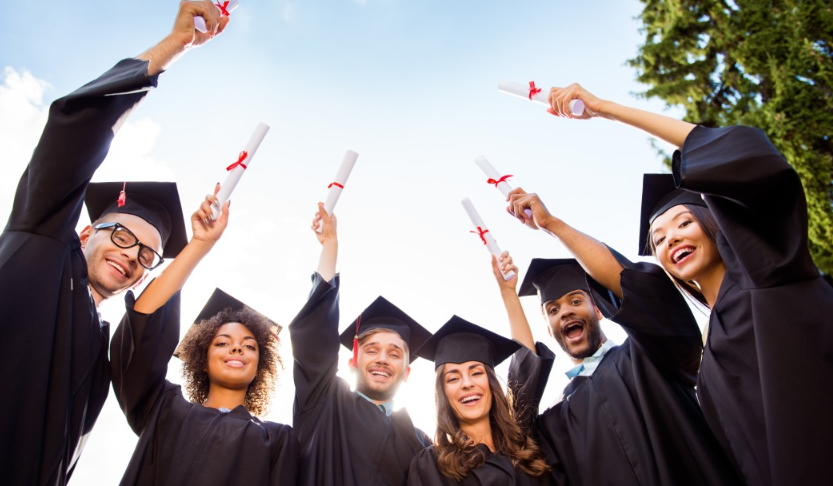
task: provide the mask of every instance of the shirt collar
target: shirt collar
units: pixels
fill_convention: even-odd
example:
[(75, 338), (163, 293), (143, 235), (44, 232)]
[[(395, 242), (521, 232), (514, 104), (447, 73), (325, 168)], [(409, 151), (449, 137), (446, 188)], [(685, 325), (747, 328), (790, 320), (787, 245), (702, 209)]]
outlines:
[(355, 391), (355, 393), (362, 397), (376, 406), (389, 417), (393, 412), (393, 402), (392, 400), (384, 402), (381, 404), (377, 404), (371, 399), (359, 391)]
[(599, 362), (602, 360), (609, 350), (616, 346), (610, 339), (606, 340), (592, 356), (586, 358), (581, 362), (566, 372), (565, 373), (568, 378), (572, 379), (580, 375), (583, 371), (588, 370), (589, 372), (584, 374), (592, 374)]

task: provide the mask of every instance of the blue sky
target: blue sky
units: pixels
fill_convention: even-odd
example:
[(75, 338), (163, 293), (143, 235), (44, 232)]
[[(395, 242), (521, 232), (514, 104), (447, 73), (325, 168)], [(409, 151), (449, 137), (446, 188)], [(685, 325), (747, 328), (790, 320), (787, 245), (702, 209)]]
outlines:
[[(502, 172), (515, 174), (512, 184), (539, 193), (553, 213), (635, 259), (642, 173), (663, 171), (646, 135), (605, 120), (577, 121), (555, 119), (538, 106), (497, 92), (499, 80), (534, 81), (543, 88), (579, 82), (599, 96), (659, 112), (662, 103), (634, 98), (632, 93), (644, 90), (625, 61), (636, 55), (640, 41), (637, 1), (487, 1), (335, 0), (319, 1), (243, 0), (224, 34), (175, 63), (122, 129), (95, 180), (177, 180), (187, 216), (235, 159), (259, 120), (273, 127), (232, 198), (232, 220), (225, 236), (187, 284), (182, 298), (185, 325), (217, 285), (283, 324), (289, 322), (305, 300), (319, 247), (308, 226), (318, 201), (322, 200), (345, 150), (356, 150), (360, 157), (338, 206), (342, 284), (342, 328), (380, 293), (434, 331), (454, 313), (506, 335), (509, 331), (486, 251), (471, 230), (459, 200), (469, 196), (503, 249), (513, 252), (523, 277), (532, 257), (558, 258), (569, 256), (555, 239), (526, 229), (505, 214), (499, 192), (487, 185), (473, 160), (483, 154)], [(0, 152), (7, 175), (0, 183), (0, 213), (8, 214), (15, 184), (38, 138), (49, 102), (99, 75), (122, 58), (137, 55), (169, 33), (178, 2), (149, 0), (144, 2), (20, 2), (0, 20)], [(76, 484), (112, 484), (119, 480), (136, 442), (111, 396), (76, 473)], [(433, 369), (417, 360), (409, 384), (400, 394), (399, 403), (409, 405), (416, 424), (433, 433)], [(274, 399), (271, 420), (291, 423), (291, 365)], [(534, 298), (524, 303), (536, 336), (552, 347)], [(548, 395), (555, 400), (566, 381), (560, 374), (570, 363), (560, 354)], [(118, 297), (103, 307), (105, 318), (117, 323), (124, 308)], [(609, 325), (610, 337), (621, 343), (622, 334)], [(173, 360), (169, 376), (176, 381), (179, 363)], [(291, 364), (287, 334), (281, 351)]]

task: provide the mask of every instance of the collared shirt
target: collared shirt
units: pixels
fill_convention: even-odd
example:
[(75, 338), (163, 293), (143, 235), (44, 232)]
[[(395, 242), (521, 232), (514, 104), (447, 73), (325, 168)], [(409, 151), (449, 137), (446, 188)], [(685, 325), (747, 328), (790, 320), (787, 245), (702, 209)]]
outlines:
[(371, 399), (359, 391), (355, 391), (355, 393), (377, 406), (381, 411), (385, 413), (385, 415), (389, 417), (393, 412), (393, 402), (392, 400), (384, 402), (381, 404), (377, 404)]
[(566, 372), (566, 376), (571, 379), (577, 376), (591, 376), (608, 351), (616, 346), (611, 340), (606, 340), (592, 356), (586, 358), (580, 363)]

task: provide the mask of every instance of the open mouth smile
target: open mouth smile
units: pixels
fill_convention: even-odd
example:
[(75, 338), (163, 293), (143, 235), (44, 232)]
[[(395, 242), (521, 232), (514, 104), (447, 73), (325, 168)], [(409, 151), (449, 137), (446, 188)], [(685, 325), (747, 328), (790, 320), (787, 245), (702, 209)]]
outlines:
[(384, 380), (390, 379), (394, 374), (389, 371), (383, 369), (375, 368), (368, 371), (369, 375), (375, 378), (378, 378)]
[(119, 263), (113, 260), (105, 258), (105, 262), (119, 273), (126, 278), (130, 278), (131, 274), (128, 268), (125, 267)]
[(483, 395), (476, 393), (472, 393), (474, 394), (469, 394), (462, 397), (459, 402), (466, 406), (473, 406), (477, 404), (482, 399)]
[(243, 361), (238, 359), (229, 359), (223, 362), (229, 367), (236, 368), (243, 368), (246, 364), (247, 363)]
[(674, 250), (671, 254), (671, 259), (674, 264), (679, 264), (685, 261), (695, 252), (695, 248), (689, 245), (685, 245), (678, 248)]
[(573, 320), (566, 323), (562, 328), (562, 334), (566, 340), (572, 343), (580, 341), (584, 337), (585, 324), (580, 320)]

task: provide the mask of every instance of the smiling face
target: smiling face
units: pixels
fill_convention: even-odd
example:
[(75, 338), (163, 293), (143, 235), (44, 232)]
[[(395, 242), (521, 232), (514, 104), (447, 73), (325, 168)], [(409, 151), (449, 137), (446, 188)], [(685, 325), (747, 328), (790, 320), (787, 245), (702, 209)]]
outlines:
[(399, 334), (392, 331), (377, 330), (362, 338), (359, 344), (358, 361), (353, 370), (357, 375), (356, 390), (375, 401), (382, 402), (392, 400), (401, 383), (407, 380), (409, 373), (407, 345)]
[(594, 304), (588, 293), (582, 290), (575, 290), (559, 298), (544, 303), (543, 308), (549, 323), (548, 330), (564, 351), (575, 360), (580, 360), (593, 355), (606, 339), (599, 322), (602, 317), (601, 312)]
[(479, 423), (484, 420), (488, 422), (492, 404), (492, 393), (485, 365), (477, 360), (463, 363), (445, 363), (442, 367), (440, 374), (444, 394), (455, 416), (462, 427)]
[(656, 218), (651, 226), (650, 241), (660, 265), (673, 276), (686, 282), (708, 280), (709, 276), (720, 268), (723, 263), (715, 244), (689, 209), (682, 204), (671, 208)]
[(207, 371), (211, 387), (220, 387), (233, 390), (246, 390), (256, 376), (259, 358), (258, 344), (254, 335), (245, 325), (235, 322), (224, 324), (218, 328), (207, 351)]
[[(117, 247), (111, 240), (111, 229), (94, 230), (88, 226), (80, 234), (81, 246), (87, 262), (89, 281), (93, 290), (106, 299), (138, 284), (144, 276), (146, 271), (138, 262), (139, 245), (126, 249)], [(103, 216), (97, 223), (112, 222), (120, 223), (127, 228), (144, 244), (161, 253), (161, 237), (157, 229), (143, 219), (134, 215), (122, 213), (114, 213)]]

